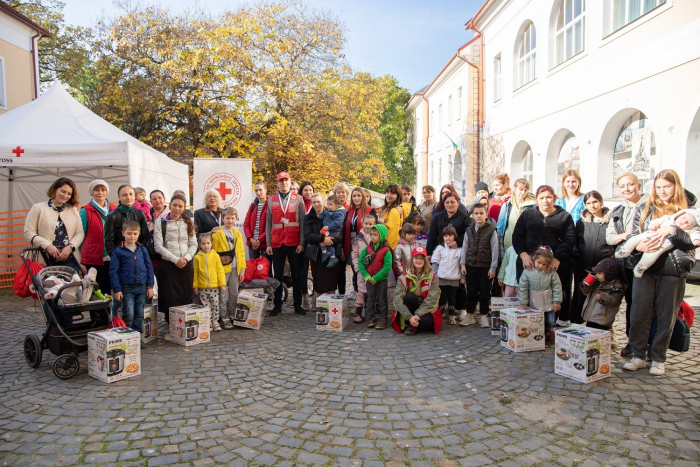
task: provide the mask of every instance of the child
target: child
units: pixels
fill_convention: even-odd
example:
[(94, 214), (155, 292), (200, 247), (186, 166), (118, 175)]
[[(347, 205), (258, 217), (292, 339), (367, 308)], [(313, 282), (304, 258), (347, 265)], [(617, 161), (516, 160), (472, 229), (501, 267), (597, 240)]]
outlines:
[(417, 244), (423, 248), (426, 248), (428, 239), (427, 233), (425, 233), (425, 229), (426, 225), (425, 218), (420, 215), (416, 215), (413, 219), (412, 225), (413, 225), (416, 235), (415, 240)]
[(498, 274), (498, 282), (501, 287), (505, 286), (504, 293), (504, 297), (518, 297), (518, 283), (516, 279), (516, 267), (517, 255), (513, 247), (511, 246), (506, 251), (500, 268)]
[(460, 260), (461, 252), (457, 244), (458, 235), (456, 229), (451, 226), (447, 226), (442, 231), (440, 243), (433, 252), (431, 259), (433, 271), (435, 271), (439, 280), (439, 287), (441, 291), (439, 303), (440, 308), (448, 315), (448, 323), (452, 325), (456, 324), (456, 317), (457, 313), (455, 307), (456, 297), (460, 284), (464, 284), (465, 280), (463, 276), (460, 272)]
[(401, 238), (397, 246), (394, 251), (394, 260), (395, 272), (397, 277), (404, 273), (408, 268), (411, 261), (412, 253), (413, 249), (418, 246), (415, 240), (415, 231), (412, 224), (405, 223), (400, 232)]
[(219, 255), (223, 266), (227, 294), (223, 292), (220, 296), (220, 310), (219, 314), (220, 324), (223, 329), (233, 329), (233, 319), (237, 304), (239, 283), (244, 280), (246, 264), (245, 257), (245, 243), (241, 234), (235, 227), (237, 219), (237, 210), (231, 207), (223, 208), (222, 214), (224, 226), (212, 234), (213, 248)]
[[(339, 198), (335, 195), (330, 195), (327, 199), (327, 209), (321, 214), (320, 218), (324, 224), (321, 233), (327, 236), (338, 238), (343, 228), (346, 211)], [(339, 261), (336, 257), (336, 248), (332, 245), (321, 245), (322, 255), (322, 262), (328, 260), (326, 267), (331, 268)]]
[(370, 243), (371, 230), (376, 224), (376, 218), (371, 214), (363, 216), (361, 233), (352, 238), (352, 266), (357, 278), (357, 287), (358, 289), (355, 301), (356, 313), (354, 320), (356, 324), (362, 323), (363, 319), (362, 314), (367, 294), (367, 290), (365, 281), (363, 275), (359, 273), (359, 258), (361, 253)]
[(124, 240), (111, 254), (110, 269), (110, 275), (111, 287), (114, 294), (114, 298), (117, 302), (122, 301), (122, 318), (128, 327), (141, 333), (145, 300), (153, 297), (154, 273), (151, 260), (146, 248), (137, 242), (142, 229), (138, 222), (130, 220), (122, 223), (122, 233)]
[(556, 312), (560, 310), (562, 299), (562, 285), (556, 270), (548, 271), (554, 257), (552, 250), (547, 246), (540, 246), (532, 257), (534, 268), (529, 270), (525, 269), (522, 274), (520, 280), (519, 293), (521, 309), (532, 308), (545, 313), (545, 343), (554, 343), (554, 335), (553, 328), (556, 321)]
[(498, 267), (499, 251), (497, 234), (495, 225), (487, 219), (487, 204), (475, 204), (472, 209), (473, 222), (467, 227), (464, 237), (461, 260), (463, 274), (468, 278), (467, 285), (467, 315), (459, 324), (465, 326), (473, 324), (477, 301), (479, 305), (480, 314), (479, 324), (482, 328), (491, 327), (487, 316), (491, 297), (492, 280), (495, 276)]
[[(700, 246), (700, 226), (697, 219), (697, 211), (693, 209), (685, 209), (671, 215), (668, 215), (652, 220), (649, 225), (649, 230), (640, 234), (630, 237), (621, 245), (616, 249), (615, 258), (623, 258), (628, 256), (633, 252), (637, 245), (659, 228), (665, 226), (675, 226), (689, 233), (690, 237), (693, 241), (694, 245)], [(643, 253), (637, 265), (634, 269), (634, 276), (641, 277), (646, 269), (650, 267), (654, 264), (661, 254), (672, 249), (673, 245), (667, 237), (661, 246), (655, 252)]]
[(400, 205), (403, 212), (403, 218), (405, 223), (412, 223), (413, 219), (417, 212), (417, 207), (415, 203), (415, 199), (412, 195), (412, 190), (411, 186), (407, 185), (403, 185), (401, 188), (402, 194), (402, 201)]
[[(612, 259), (607, 258), (600, 261), (593, 269), (595, 280), (591, 277), (581, 282), (580, 287), (583, 294), (587, 297), (583, 306), (583, 318), (586, 322), (586, 326), (597, 329), (612, 330), (612, 326), (619, 309), (627, 287), (618, 277), (619, 270), (616, 262)], [(619, 347), (614, 329), (611, 333), (613, 349)]]
[(210, 327), (215, 331), (221, 331), (221, 327), (219, 323), (219, 289), (222, 293), (226, 291), (226, 283), (224, 269), (219, 254), (212, 250), (212, 236), (208, 233), (203, 233), (199, 239), (199, 248), (202, 250), (196, 254), (193, 260), (194, 272), (193, 289), (193, 293), (199, 296), (202, 305), (210, 307), (210, 317), (211, 323)]
[(358, 262), (358, 270), (366, 282), (367, 296), (366, 308), (367, 312), (368, 328), (385, 329), (388, 325), (388, 287), (387, 276), (392, 266), (392, 252), (386, 240), (388, 230), (386, 226), (379, 224), (370, 229), (370, 242), (360, 254)]
[(138, 187), (134, 188), (135, 196), (134, 208), (138, 209), (144, 212), (146, 219), (149, 223), (149, 227), (152, 226), (151, 205), (146, 199), (147, 194), (145, 189)]

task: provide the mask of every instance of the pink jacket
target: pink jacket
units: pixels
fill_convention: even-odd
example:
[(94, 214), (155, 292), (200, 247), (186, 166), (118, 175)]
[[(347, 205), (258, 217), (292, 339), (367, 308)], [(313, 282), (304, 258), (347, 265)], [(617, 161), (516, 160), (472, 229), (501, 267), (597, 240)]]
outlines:
[(145, 215), (147, 221), (151, 221), (153, 220), (151, 214), (151, 205), (149, 202), (145, 201), (137, 201), (139, 200), (135, 201), (133, 207), (142, 211)]
[[(370, 241), (370, 236), (361, 229), (361, 232), (353, 238), (351, 247), (352, 249), (352, 262), (354, 271), (358, 273), (358, 262), (360, 253), (366, 248)], [(361, 274), (357, 273), (357, 278), (358, 292), (363, 293), (367, 293), (365, 281)]]
[(394, 262), (395, 268), (399, 275), (404, 273), (407, 269), (411, 260), (411, 257), (413, 249), (418, 246), (416, 241), (409, 243), (402, 238), (399, 242), (394, 251)]

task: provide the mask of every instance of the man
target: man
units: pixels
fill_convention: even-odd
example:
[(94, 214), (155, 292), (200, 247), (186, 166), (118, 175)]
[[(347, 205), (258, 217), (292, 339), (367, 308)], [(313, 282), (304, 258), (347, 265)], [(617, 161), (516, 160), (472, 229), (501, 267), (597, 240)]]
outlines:
[(271, 257), (268, 256), (266, 252), (267, 247), (266, 224), (268, 209), (267, 190), (265, 181), (257, 181), (254, 186), (256, 198), (251, 204), (246, 215), (244, 222), (244, 231), (249, 249), (249, 258), (256, 259), (263, 256), (271, 261)]
[[(305, 316), (306, 312), (301, 306), (302, 298), (300, 269), (304, 245), (303, 218), (305, 214), (304, 204), (301, 196), (291, 192), (291, 178), (287, 172), (281, 172), (276, 176), (278, 192), (269, 199), (265, 229), (268, 241), (267, 254), (272, 256), (272, 261), (275, 279), (282, 282), (284, 274), (285, 258), (289, 261), (293, 282), (293, 301), (295, 313)], [(274, 307), (269, 316), (275, 316), (281, 313), (283, 287), (278, 287), (275, 292)]]

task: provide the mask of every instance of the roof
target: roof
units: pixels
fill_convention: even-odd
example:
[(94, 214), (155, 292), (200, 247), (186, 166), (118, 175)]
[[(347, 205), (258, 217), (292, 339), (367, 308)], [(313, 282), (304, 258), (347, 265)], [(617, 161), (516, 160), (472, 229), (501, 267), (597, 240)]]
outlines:
[(25, 15), (21, 13), (12, 7), (4, 1), (0, 0), (0, 11), (4, 12), (10, 16), (25, 24), (40, 33), (44, 36), (51, 36), (47, 31)]
[(414, 95), (418, 95), (423, 94), (426, 89), (427, 91), (428, 85), (426, 85), (414, 93)]
[(476, 14), (466, 23), (465, 28), (465, 29), (470, 30), (468, 29), (473, 29), (474, 25), (473, 24), (474, 22), (479, 16), (485, 8), (491, 1), (492, 0), (485, 0), (484, 4), (480, 7)]

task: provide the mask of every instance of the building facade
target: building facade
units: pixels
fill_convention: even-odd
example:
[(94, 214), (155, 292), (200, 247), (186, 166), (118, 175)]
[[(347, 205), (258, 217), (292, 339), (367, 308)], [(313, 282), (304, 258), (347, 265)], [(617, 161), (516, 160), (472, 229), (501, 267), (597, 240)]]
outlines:
[(406, 111), (411, 121), (411, 131), (408, 136), (412, 148), (417, 176), (416, 182), (417, 190), (416, 198), (420, 201), (422, 186), (429, 184), (439, 190), (442, 185), (449, 183), (454, 184), (461, 196), (470, 199), (473, 195), (474, 178), (478, 172), (479, 132), (479, 125), (481, 118), (479, 94), (480, 50), (475, 40), (459, 48), (430, 84), (414, 94), (406, 106)]
[(24, 15), (18, 12), (4, 2), (0, 0), (0, 114), (21, 106), (38, 97), (39, 76), (37, 46), (39, 38), (50, 35), (43, 29)]
[(596, 189), (607, 199), (618, 197), (614, 182), (621, 173), (630, 171), (639, 175), (645, 193), (650, 193), (652, 179), (659, 170), (669, 168), (676, 170), (689, 190), (697, 193), (700, 189), (700, 58), (700, 1), (675, 0), (488, 0), (467, 24), (482, 44), (484, 123), (481, 136), (481, 176), (486, 182), (499, 172), (508, 172), (512, 179), (523, 177), (529, 179), (534, 187), (545, 183), (561, 190), (561, 173), (570, 168), (580, 170), (583, 191)]

